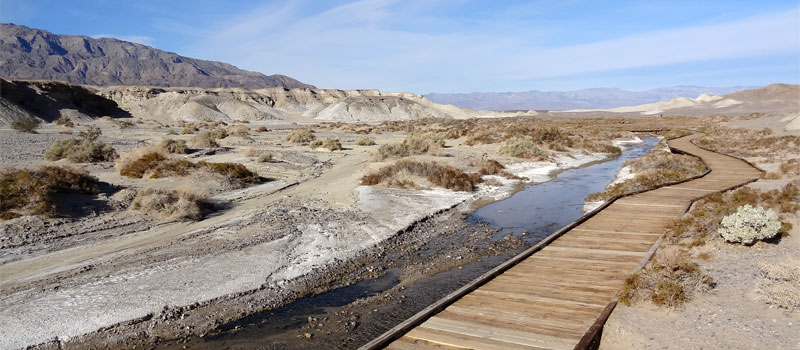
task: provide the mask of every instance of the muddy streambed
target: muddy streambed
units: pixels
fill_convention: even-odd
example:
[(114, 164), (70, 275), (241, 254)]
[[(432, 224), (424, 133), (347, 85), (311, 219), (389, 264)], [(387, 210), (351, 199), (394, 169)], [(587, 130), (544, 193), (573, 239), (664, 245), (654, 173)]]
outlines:
[(221, 325), (213, 332), (200, 337), (193, 337), (157, 344), (157, 349), (346, 349), (357, 348), (441, 298), (583, 215), (584, 199), (588, 194), (601, 191), (612, 181), (625, 160), (640, 157), (652, 150), (659, 140), (655, 138), (646, 138), (643, 143), (630, 146), (618, 157), (579, 168), (563, 171), (550, 181), (526, 187), (509, 198), (483, 206), (470, 214), (446, 213), (441, 217), (422, 222), (388, 242), (382, 253), (364, 267), (378, 272), (380, 277), (321, 289), (328, 291), (299, 299), (282, 307), (254, 314), (233, 322)]

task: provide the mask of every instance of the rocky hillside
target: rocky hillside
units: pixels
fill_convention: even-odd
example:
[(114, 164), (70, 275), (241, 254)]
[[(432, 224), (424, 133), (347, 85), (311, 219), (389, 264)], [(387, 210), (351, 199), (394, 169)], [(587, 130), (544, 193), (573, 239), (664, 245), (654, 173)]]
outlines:
[(194, 88), (135, 86), (122, 86), (100, 87), (76, 85), (51, 81), (1, 80), (3, 93), (0, 97), (0, 124), (25, 116), (37, 117), (47, 121), (52, 121), (63, 115), (80, 120), (102, 117), (150, 119), (168, 123), (179, 121), (227, 121), (238, 120), (259, 121), (270, 120), (303, 121), (325, 120), (330, 121), (363, 121), (408, 120), (432, 117), (441, 118), (498, 117), (511, 115), (510, 113), (482, 112), (461, 109), (457, 107), (432, 103), (422, 96), (409, 93), (389, 93), (376, 90), (297, 89), (269, 88), (252, 90), (241, 88)]
[(143, 45), (110, 38), (93, 38), (84, 36), (60, 35), (29, 27), (2, 23), (0, 29), (0, 76), (8, 78), (56, 80), (79, 84), (103, 86), (118, 85), (221, 87), (263, 88), (268, 87), (303, 88), (314, 87), (283, 75), (266, 75), (256, 72), (243, 70), (226, 63), (189, 58)]

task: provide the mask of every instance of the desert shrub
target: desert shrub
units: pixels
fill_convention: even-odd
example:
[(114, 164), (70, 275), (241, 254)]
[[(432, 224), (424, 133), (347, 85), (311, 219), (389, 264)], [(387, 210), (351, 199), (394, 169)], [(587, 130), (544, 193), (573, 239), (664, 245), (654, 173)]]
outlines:
[(270, 153), (266, 153), (258, 156), (257, 160), (259, 163), (263, 163), (272, 162), (273, 160), (273, 155)]
[(104, 143), (97, 140), (102, 132), (99, 128), (92, 126), (86, 130), (79, 132), (77, 138), (72, 138), (55, 141), (46, 152), (44, 156), (46, 160), (54, 161), (66, 158), (74, 162), (94, 162), (111, 161), (117, 158), (116, 150), (112, 147)]
[(203, 161), (199, 161), (196, 165), (223, 175), (229, 179), (239, 181), (243, 183), (256, 183), (260, 181), (260, 177), (255, 173), (251, 171), (244, 165), (236, 163), (218, 163)]
[(618, 155), (622, 153), (622, 151), (619, 147), (611, 145), (605, 145), (603, 148), (603, 153), (608, 153), (614, 155)]
[(316, 137), (313, 130), (307, 129), (294, 129), (285, 137), (286, 141), (296, 143), (308, 143), (314, 141)]
[[(668, 225), (665, 237), (668, 242), (673, 244), (688, 245), (717, 236), (723, 218), (737, 213), (739, 208), (746, 205), (771, 209), (779, 213), (789, 214), (800, 210), (800, 206), (797, 202), (800, 195), (797, 185), (790, 183), (781, 188), (763, 192), (747, 187), (742, 187), (736, 190), (724, 193), (715, 193), (697, 202), (689, 212), (681, 218)], [(791, 229), (791, 224), (783, 223), (778, 230), (779, 235), (786, 236)]]
[(333, 151), (342, 150), (343, 148), (341, 142), (337, 139), (328, 138), (323, 141), (321, 147), (328, 149), (329, 151)]
[(560, 128), (550, 126), (548, 127), (541, 127), (532, 129), (528, 134), (533, 142), (537, 144), (549, 144), (558, 145), (558, 147), (572, 147), (573, 143), (568, 133), (562, 131)]
[(369, 138), (361, 138), (356, 141), (356, 144), (360, 146), (371, 146), (376, 145), (375, 141), (373, 139)]
[(261, 126), (255, 129), (256, 132), (268, 132), (271, 130), (263, 126)]
[(495, 132), (482, 132), (471, 136), (466, 139), (465, 143), (469, 146), (473, 146), (479, 144), (492, 144), (500, 142), (501, 138), (499, 134)]
[[(409, 175), (424, 178), (433, 185), (457, 191), (472, 191), (476, 184), (480, 182), (480, 176), (476, 174), (468, 174), (456, 168), (447, 165), (443, 165), (433, 162), (423, 162), (407, 160), (400, 160), (392, 164), (384, 167), (370, 174), (363, 176), (361, 181), (362, 185), (375, 185), (384, 182), (391, 184), (395, 182), (399, 184), (404, 184), (403, 175)], [(411, 187), (409, 186), (397, 186), (400, 187)]]
[(414, 155), (421, 154), (425, 154), (445, 146), (445, 141), (443, 135), (431, 133), (427, 133), (423, 134), (411, 134), (407, 136), (403, 142), (403, 146), (407, 149), (409, 154)]
[(54, 216), (57, 210), (57, 204), (53, 197), (55, 193), (64, 192), (91, 194), (98, 194), (97, 179), (80, 170), (68, 167), (43, 166), (36, 170), (28, 170), (8, 169), (0, 172), (0, 218), (8, 219), (24, 215), (31, 215)]
[(503, 146), (500, 147), (498, 151), (501, 154), (507, 155), (512, 157), (534, 159), (539, 160), (543, 160), (547, 159), (547, 153), (536, 146), (534, 142), (526, 138), (513, 138), (506, 141)]
[(191, 143), (193, 146), (206, 148), (219, 147), (217, 140), (224, 138), (228, 136), (227, 131), (221, 128), (216, 128), (212, 130), (203, 131), (196, 135), (192, 138)]
[(378, 149), (375, 156), (379, 159), (394, 158), (400, 158), (405, 157), (410, 155), (408, 149), (401, 144), (382, 144)]
[(22, 133), (36, 133), (36, 129), (41, 125), (41, 120), (35, 118), (29, 117), (22, 117), (16, 119), (12, 121), (10, 125), (12, 129)]
[(311, 147), (309, 148), (315, 149), (323, 146), (323, 141), (321, 140), (312, 140), (309, 145)]
[(509, 179), (523, 179), (505, 170), (505, 166), (495, 160), (487, 159), (482, 159), (477, 162), (469, 165), (479, 167), (478, 175), (482, 176), (485, 175), (497, 175), (505, 177)]
[(186, 141), (182, 140), (170, 139), (163, 139), (159, 145), (159, 148), (165, 152), (175, 154), (186, 154), (187, 150)]
[(130, 162), (121, 166), (120, 169), (120, 175), (133, 178), (142, 178), (146, 173), (150, 172), (160, 165), (161, 162), (165, 161), (168, 158), (159, 152), (151, 152), (145, 154)]
[(186, 176), (190, 174), (190, 171), (198, 167), (190, 161), (180, 158), (167, 158), (156, 165), (152, 170), (150, 178), (161, 178), (175, 176)]
[(95, 126), (89, 126), (88, 128), (79, 132), (77, 136), (82, 139), (85, 140), (93, 142), (97, 141), (102, 134), (102, 130), (99, 127)]
[(212, 208), (211, 203), (207, 200), (205, 196), (188, 190), (163, 190), (148, 188), (139, 191), (132, 202), (131, 208), (149, 214), (154, 214), (166, 219), (173, 220), (201, 220)]
[(747, 245), (751, 245), (757, 240), (763, 240), (773, 238), (778, 234), (781, 224), (775, 211), (771, 209), (765, 210), (760, 207), (754, 207), (750, 205), (745, 205), (738, 208), (736, 213), (727, 216), (722, 219), (718, 232), (727, 242), (740, 243)]
[(631, 171), (635, 176), (622, 182), (608, 186), (605, 191), (591, 194), (585, 199), (588, 201), (604, 201), (616, 196), (652, 189), (667, 184), (687, 179), (704, 173), (707, 169), (703, 163), (698, 158), (686, 155), (682, 155), (661, 151), (653, 151), (639, 158), (626, 160), (623, 166), (630, 167)]
[(696, 293), (706, 292), (714, 287), (713, 279), (702, 271), (699, 265), (691, 261), (691, 257), (689, 253), (674, 246), (670, 246), (658, 251), (648, 265), (641, 270), (627, 277), (620, 293), (619, 301), (628, 306), (638, 301), (649, 300), (658, 306), (674, 307), (678, 306), (689, 300)]
[(415, 155), (430, 153), (439, 149), (445, 145), (444, 137), (436, 137), (436, 135), (432, 133), (427, 133), (425, 134), (411, 134), (407, 136), (401, 144), (387, 144), (381, 145), (375, 154), (375, 158), (379, 160), (390, 158), (400, 158)]
[(187, 125), (182, 128), (180, 133), (183, 134), (193, 134), (199, 130), (196, 126), (192, 125)]
[(226, 132), (230, 135), (239, 136), (248, 136), (250, 132), (250, 130), (247, 126), (243, 125), (235, 125), (227, 128)]
[(61, 116), (53, 122), (59, 126), (70, 127), (74, 127), (74, 123), (72, 119), (68, 116), (64, 115)]
[(222, 175), (231, 181), (242, 184), (247, 183), (255, 183), (260, 181), (260, 177), (256, 174), (248, 170), (244, 165), (235, 163), (220, 163), (201, 161), (194, 163), (188, 160), (181, 158), (169, 157), (158, 149), (153, 147), (147, 147), (123, 156), (117, 165), (120, 175), (133, 178), (143, 178), (149, 175), (149, 178), (161, 178), (173, 176), (189, 176), (194, 170), (201, 169), (205, 169)]

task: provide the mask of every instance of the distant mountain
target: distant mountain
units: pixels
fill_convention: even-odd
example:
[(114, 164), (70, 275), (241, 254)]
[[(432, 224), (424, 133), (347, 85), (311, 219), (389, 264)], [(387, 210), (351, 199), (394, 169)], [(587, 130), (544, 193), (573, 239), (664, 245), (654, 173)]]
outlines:
[(800, 85), (782, 84), (776, 83), (762, 88), (738, 91), (730, 94), (718, 95), (702, 94), (696, 98), (686, 97), (681, 97), (666, 101), (630, 106), (618, 107), (607, 109), (586, 109), (566, 111), (566, 113), (584, 113), (599, 112), (632, 113), (643, 115), (708, 115), (721, 114), (733, 116), (755, 113), (797, 113), (800, 109)]
[(93, 38), (84, 36), (60, 35), (37, 29), (13, 24), (0, 23), (0, 76), (7, 78), (57, 80), (80, 84), (103, 86), (116, 85), (138, 85), (172, 87), (201, 87), (205, 88), (228, 87), (240, 87), (252, 89), (271, 87), (298, 88), (314, 88), (285, 75), (265, 75), (261, 73), (243, 70), (226, 63), (189, 58), (143, 45), (111, 38)]
[(463, 108), (468, 108), (478, 110), (560, 110), (583, 109), (603, 109), (644, 104), (670, 100), (680, 97), (696, 97), (702, 94), (712, 94), (716, 95), (725, 94), (744, 89), (749, 87), (733, 87), (713, 88), (694, 86), (678, 86), (654, 89), (640, 92), (623, 90), (615, 88), (595, 88), (572, 91), (539, 91), (535, 90), (520, 92), (431, 93), (424, 96), (433, 102), (443, 104), (450, 104)]

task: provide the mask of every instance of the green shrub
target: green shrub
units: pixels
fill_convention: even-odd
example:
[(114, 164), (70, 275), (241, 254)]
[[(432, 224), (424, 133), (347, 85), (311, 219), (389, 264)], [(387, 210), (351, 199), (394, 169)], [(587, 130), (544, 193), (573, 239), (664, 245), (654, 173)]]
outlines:
[(55, 193), (64, 192), (91, 194), (98, 194), (97, 179), (80, 170), (67, 167), (43, 166), (36, 170), (26, 170), (8, 169), (0, 172), (0, 218), (8, 219), (24, 215), (31, 215), (54, 216), (57, 210), (57, 204), (53, 197)]
[(760, 207), (754, 207), (748, 204), (738, 208), (736, 213), (727, 216), (722, 219), (718, 232), (727, 242), (740, 243), (747, 245), (751, 245), (757, 240), (761, 240), (770, 239), (776, 236), (781, 228), (781, 224), (775, 211), (771, 209), (765, 210)]
[(36, 133), (36, 129), (41, 125), (41, 120), (35, 118), (29, 117), (23, 117), (13, 120), (11, 123), (11, 128), (19, 132), (24, 133)]

